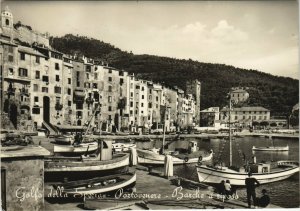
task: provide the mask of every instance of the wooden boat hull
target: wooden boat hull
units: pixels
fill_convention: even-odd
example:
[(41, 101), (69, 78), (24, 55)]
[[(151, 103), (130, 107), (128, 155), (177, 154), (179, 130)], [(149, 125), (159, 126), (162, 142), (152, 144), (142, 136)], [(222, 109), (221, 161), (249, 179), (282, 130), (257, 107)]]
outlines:
[(116, 143), (112, 144), (113, 148), (115, 151), (116, 152), (126, 152), (130, 150), (130, 148), (136, 148), (136, 145), (135, 144), (125, 143)]
[(117, 154), (112, 160), (98, 161), (64, 161), (63, 162), (59, 161), (58, 162), (52, 161), (45, 161), (45, 172), (82, 172), (101, 171), (115, 169), (129, 165), (129, 154)]
[[(217, 184), (221, 183), (222, 180), (230, 180), (231, 185), (241, 186), (245, 186), (245, 179), (248, 177), (247, 172), (243, 173), (228, 169), (229, 168), (223, 167), (222, 169), (218, 169), (206, 166), (207, 165), (199, 165), (201, 166), (197, 166), (197, 171), (199, 182), (201, 182), (213, 184)], [(278, 161), (278, 164), (281, 164), (283, 166), (286, 166), (286, 168), (274, 172), (262, 173), (253, 173), (253, 177), (254, 177), (262, 184), (270, 183), (280, 181), (286, 179), (299, 172), (299, 162), (298, 165), (288, 165), (289, 161), (286, 161), (287, 165), (284, 164), (285, 161)]]
[(253, 146), (252, 150), (255, 151), (289, 151), (289, 146), (283, 147), (272, 147), (274, 146), (268, 147), (257, 147)]
[(77, 146), (70, 145), (68, 146), (61, 145), (63, 146), (58, 145), (54, 145), (54, 153), (69, 154), (83, 154), (87, 152), (91, 153), (96, 151), (98, 148), (98, 143), (96, 142), (93, 142), (89, 143), (82, 143)]
[(71, 144), (74, 142), (74, 138), (70, 136), (57, 136), (59, 137), (55, 137), (54, 139), (56, 143)]
[[(165, 155), (157, 154), (156, 152), (152, 152), (148, 150), (137, 149), (138, 159), (138, 163), (143, 164), (163, 165), (164, 165), (165, 157)], [(178, 158), (173, 156), (173, 163), (174, 165), (185, 164), (198, 163), (199, 159), (199, 157), (194, 158), (182, 159)], [(213, 153), (210, 153), (209, 156), (205, 157), (202, 158), (202, 161), (209, 161), (212, 159), (213, 155)]]
[[(135, 185), (136, 179), (136, 173), (129, 173), (123, 176), (125, 176), (124, 179), (124, 181), (118, 182), (114, 184), (105, 186), (99, 186), (82, 189), (78, 188), (64, 189), (64, 192), (68, 194), (72, 195), (76, 194), (78, 197), (78, 193), (79, 194), (83, 196), (89, 194), (87, 195), (92, 195), (96, 194), (112, 192), (118, 191), (120, 189), (126, 189), (126, 187), (133, 186)], [(114, 178), (112, 175), (111, 178)]]

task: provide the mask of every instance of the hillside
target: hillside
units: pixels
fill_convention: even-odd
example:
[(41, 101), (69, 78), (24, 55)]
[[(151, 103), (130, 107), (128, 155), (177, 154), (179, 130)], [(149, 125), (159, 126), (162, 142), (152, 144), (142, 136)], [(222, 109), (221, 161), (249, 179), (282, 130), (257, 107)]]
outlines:
[(186, 80), (191, 79), (198, 79), (202, 83), (201, 104), (201, 110), (211, 106), (224, 106), (227, 104), (226, 95), (231, 88), (236, 86), (249, 87), (248, 91), (250, 95), (250, 99), (247, 105), (258, 105), (263, 106), (271, 110), (271, 115), (288, 115), (296, 103), (298, 103), (299, 95), (298, 85), (299, 81), (294, 79), (283, 77), (279, 77), (254, 70), (248, 70), (222, 64), (205, 63), (191, 60), (186, 60), (150, 55), (135, 55), (131, 53), (125, 52), (116, 47), (98, 40), (69, 34), (62, 37), (52, 37), (50, 42), (55, 49), (67, 54), (71, 54), (84, 55), (91, 58), (105, 60), (112, 66), (136, 74), (137, 77), (163, 83), (168, 86), (177, 86), (183, 88)]

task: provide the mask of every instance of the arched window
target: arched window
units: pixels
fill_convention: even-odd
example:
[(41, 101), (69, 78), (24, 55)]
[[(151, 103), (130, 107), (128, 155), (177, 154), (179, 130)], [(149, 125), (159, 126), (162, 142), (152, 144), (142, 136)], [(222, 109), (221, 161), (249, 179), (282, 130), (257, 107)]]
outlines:
[(6, 25), (9, 26), (9, 19), (6, 19)]

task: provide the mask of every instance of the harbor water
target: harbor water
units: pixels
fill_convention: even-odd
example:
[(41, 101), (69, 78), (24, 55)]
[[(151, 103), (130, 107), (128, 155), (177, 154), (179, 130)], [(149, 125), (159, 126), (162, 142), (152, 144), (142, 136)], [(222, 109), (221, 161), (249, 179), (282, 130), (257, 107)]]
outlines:
[[(291, 160), (299, 160), (299, 139), (292, 139), (276, 138), (272, 139), (264, 137), (255, 137), (247, 136), (249, 137), (237, 138), (235, 137), (232, 141), (233, 161), (233, 165), (238, 166), (243, 165), (243, 159), (244, 157), (250, 161), (255, 154), (257, 162), (266, 161)], [(256, 189), (257, 196), (260, 197), (262, 189), (266, 189), (271, 199), (271, 203), (286, 208), (299, 208), (299, 173), (283, 181), (262, 185)], [(229, 140), (223, 139), (209, 139), (185, 138), (171, 143), (168, 148), (170, 150), (174, 150), (177, 148), (187, 148), (190, 141), (197, 141), (198, 145), (201, 150), (209, 150), (211, 149), (215, 152), (214, 157), (214, 161), (220, 161), (228, 165), (229, 163)], [(187, 164), (185, 165), (178, 165), (174, 166), (174, 175), (197, 181), (198, 181), (198, 178), (196, 170), (196, 164)], [(252, 152), (252, 147), (255, 146), (260, 147), (273, 146), (285, 146), (289, 145), (289, 151), (283, 152)], [(150, 142), (137, 142), (137, 148), (151, 148), (153, 147), (158, 148), (162, 146), (162, 139), (156, 139)], [(246, 192), (245, 188), (240, 188), (236, 191), (240, 199), (246, 202)], [(159, 170), (163, 170), (163, 167), (155, 167)], [(223, 153), (219, 153), (223, 149)]]

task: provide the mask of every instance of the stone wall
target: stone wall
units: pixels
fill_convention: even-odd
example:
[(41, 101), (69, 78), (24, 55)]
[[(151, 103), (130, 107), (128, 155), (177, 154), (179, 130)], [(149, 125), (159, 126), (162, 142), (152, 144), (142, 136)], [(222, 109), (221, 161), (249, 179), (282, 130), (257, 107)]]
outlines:
[(23, 210), (27, 211), (28, 210), (32, 211), (37, 210), (43, 210), (44, 204), (44, 184), (43, 186), (44, 178), (44, 164), (43, 160), (39, 159), (27, 159), (28, 160), (18, 159), (10, 160), (2, 159), (1, 166), (6, 169), (6, 206), (7, 210), (19, 210), (17, 211)]

